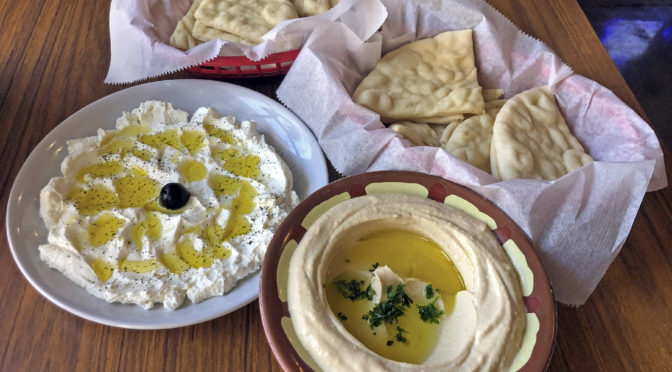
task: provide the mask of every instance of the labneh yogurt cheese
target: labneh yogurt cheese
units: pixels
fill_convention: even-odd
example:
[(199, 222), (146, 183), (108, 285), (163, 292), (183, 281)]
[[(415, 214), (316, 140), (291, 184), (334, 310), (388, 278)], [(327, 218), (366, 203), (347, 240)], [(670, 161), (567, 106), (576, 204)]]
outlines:
[(299, 200), (292, 188), (292, 175), (286, 164), (256, 130), (256, 123), (249, 121), (237, 122), (234, 117), (222, 117), (213, 108), (198, 108), (189, 121), (187, 112), (173, 108), (168, 102), (148, 101), (117, 119), (115, 131), (98, 130), (98, 135), (67, 142), (69, 154), (61, 165), (62, 177), (53, 177), (40, 193), (40, 214), (49, 231), (48, 242), (39, 247), (41, 260), (96, 296), (110, 302), (133, 303), (148, 309), (160, 302), (168, 309), (178, 308), (187, 296), (194, 303), (231, 291), (238, 281), (259, 268), (274, 231)]

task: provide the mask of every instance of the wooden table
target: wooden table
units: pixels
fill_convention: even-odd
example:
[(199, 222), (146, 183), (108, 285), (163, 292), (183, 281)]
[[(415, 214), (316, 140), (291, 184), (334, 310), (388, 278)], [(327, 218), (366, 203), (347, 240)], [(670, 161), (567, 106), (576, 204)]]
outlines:
[[(48, 302), (31, 287), (14, 264), (3, 227), (0, 253), (0, 296), (3, 300), (0, 315), (0, 371), (136, 370), (149, 371), (180, 370), (280, 370), (264, 338), (257, 302), (224, 317), (193, 326), (170, 330), (150, 331), (125, 330), (99, 325), (76, 317)], [(99, 98), (126, 87), (103, 85), (109, 62), (108, 1), (27, 0), (18, 2), (0, 1), (0, 46), (0, 153), (5, 165), (0, 171), (1, 219), (4, 226), (8, 194), (16, 174), (29, 153), (52, 128), (80, 108)], [(672, 371), (672, 193), (669, 188), (646, 195), (629, 237), (622, 251), (588, 302), (578, 309), (559, 306), (557, 342), (550, 367), (550, 371)], [(603, 47), (575, 0), (490, 0), (492, 4), (526, 32), (546, 42), (577, 72), (604, 84), (644, 117), (643, 111)], [(242, 84), (272, 96), (282, 78), (247, 81)], [(667, 153), (667, 175), (672, 174), (672, 167)], [(177, 73), (166, 78), (188, 77), (185, 73)]]

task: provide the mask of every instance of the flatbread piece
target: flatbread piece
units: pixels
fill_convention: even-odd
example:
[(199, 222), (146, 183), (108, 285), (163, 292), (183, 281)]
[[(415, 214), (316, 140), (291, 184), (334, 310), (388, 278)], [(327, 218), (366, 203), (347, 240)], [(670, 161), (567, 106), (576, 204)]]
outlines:
[(430, 125), (426, 123), (417, 123), (406, 121), (402, 121), (390, 125), (389, 128), (398, 133), (415, 145), (418, 146), (430, 146), (439, 147), (439, 138), (445, 126), (439, 125)]
[(202, 41), (208, 41), (216, 39), (220, 39), (239, 43), (250, 46), (254, 46), (256, 44), (233, 34), (210, 27), (197, 20), (196, 20), (194, 24), (193, 32), (192, 33), (194, 37)]
[(283, 21), (299, 17), (291, 1), (285, 0), (203, 0), (201, 4), (196, 11), (195, 16), (197, 20), (210, 27), (215, 28), (251, 41), (255, 43), (263, 42), (263, 35)]
[(169, 44), (181, 50), (188, 50), (201, 43), (201, 40), (194, 37), (192, 33), (194, 26), (195, 20), (194, 16), (196, 9), (200, 6), (201, 0), (194, 0), (189, 10), (178, 23), (174, 31), (169, 40)]
[(494, 117), (487, 113), (485, 114), (472, 116), (459, 123), (456, 123), (446, 128), (440, 139), (440, 145), (444, 150), (468, 163), (490, 173), (490, 151)]
[(378, 113), (383, 117), (395, 120), (411, 120), (415, 118), (424, 118), (441, 117), (458, 114), (482, 114), (484, 110), (484, 101), (481, 88), (478, 82), (473, 50), (472, 29), (444, 32), (432, 38), (420, 40), (405, 45), (385, 55), (367, 77), (362, 81), (353, 94), (354, 101)]
[(329, 10), (341, 1), (339, 0), (292, 0), (300, 17), (304, 17), (316, 15), (325, 12)]
[(569, 172), (593, 161), (570, 131), (555, 101), (553, 94), (549, 87), (538, 87), (523, 92), (511, 98), (503, 105), (494, 122), (491, 149), (491, 170), (493, 175), (503, 180), (518, 178), (554, 180)]

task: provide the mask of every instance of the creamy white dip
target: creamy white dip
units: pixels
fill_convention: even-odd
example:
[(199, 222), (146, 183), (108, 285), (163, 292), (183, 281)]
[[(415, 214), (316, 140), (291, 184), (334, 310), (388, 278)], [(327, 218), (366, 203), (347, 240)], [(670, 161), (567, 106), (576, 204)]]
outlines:
[[(68, 155), (60, 166), (63, 176), (52, 178), (40, 195), (40, 214), (49, 231), (48, 242), (39, 247), (41, 260), (96, 296), (110, 302), (133, 303), (148, 309), (160, 301), (168, 309), (178, 308), (186, 297), (195, 303), (230, 291), (238, 281), (259, 268), (274, 231), (287, 214), (299, 201), (292, 187), (292, 176), (286, 164), (256, 130), (256, 123), (249, 121), (238, 122), (232, 117), (222, 117), (212, 108), (198, 108), (189, 121), (187, 112), (175, 109), (169, 103), (148, 101), (117, 119), (115, 131), (99, 130), (97, 136), (68, 141)], [(191, 194), (185, 206), (175, 210), (165, 208), (158, 197), (161, 187), (170, 183), (180, 183)]]
[[(355, 198), (338, 204), (322, 215), (307, 231), (291, 257), (288, 278), (288, 306), (298, 339), (319, 367), (326, 371), (500, 371), (509, 370), (521, 346), (526, 323), (525, 311), (519, 278), (506, 253), (485, 224), (455, 208), (425, 198), (401, 194), (374, 194)], [(349, 313), (347, 319), (333, 312), (327, 298), (327, 289), (330, 285), (328, 272), (340, 251), (373, 232), (397, 229), (408, 231), (429, 237), (448, 255), (464, 280), (464, 289), (454, 295), (454, 304), (440, 320), (436, 344), (425, 359), (416, 364), (386, 358), (369, 349), (346, 329), (344, 322), (362, 322), (361, 315)], [(426, 283), (414, 278), (402, 278), (385, 266), (372, 269), (371, 289), (376, 292), (372, 299), (374, 304), (386, 297), (385, 288), (398, 283), (404, 283), (410, 296), (416, 301)], [(372, 326), (371, 331), (386, 338), (386, 329), (382, 326)], [(407, 260), (414, 260), (415, 251), (409, 246)], [(436, 303), (443, 310), (443, 303)]]

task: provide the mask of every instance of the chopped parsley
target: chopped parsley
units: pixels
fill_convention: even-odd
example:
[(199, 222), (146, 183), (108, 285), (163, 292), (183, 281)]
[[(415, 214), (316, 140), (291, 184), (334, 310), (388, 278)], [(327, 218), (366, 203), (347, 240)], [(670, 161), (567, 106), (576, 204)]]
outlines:
[(422, 306), (420, 305), (415, 305), (417, 306), (420, 317), (424, 322), (431, 323), (439, 324), (440, 318), (444, 313), (444, 311), (438, 309), (435, 304), (438, 299), (438, 296), (436, 299), (427, 305)]
[[(404, 329), (398, 326), (395, 328), (397, 329), (397, 333), (395, 335), (395, 340), (399, 342), (406, 343), (407, 341), (406, 337), (403, 336), (403, 333), (409, 332)], [(394, 344), (394, 340), (388, 340), (386, 343), (387, 346), (392, 346), (390, 345)]]
[(361, 318), (367, 321), (372, 329), (382, 324), (382, 323), (393, 324), (397, 323), (397, 319), (404, 314), (405, 308), (410, 308), (411, 303), (413, 303), (412, 299), (404, 291), (405, 284), (399, 284), (395, 286), (387, 286), (387, 300), (379, 303), (374, 306), (372, 310), (366, 314)]
[(380, 266), (378, 262), (376, 262), (376, 263), (372, 265), (371, 269), (369, 269), (369, 272), (373, 272)]
[(407, 342), (406, 336), (405, 338), (403, 335), (403, 333), (409, 332), (407, 331), (398, 326), (396, 327), (397, 331), (397, 332), (395, 336), (396, 340), (403, 343)]
[(399, 284), (395, 286), (390, 285), (386, 288), (388, 293), (387, 297), (389, 301), (400, 302), (405, 306), (410, 308), (410, 304), (413, 303), (412, 299), (405, 293), (404, 289), (407, 284)]
[(362, 280), (350, 279), (352, 280), (338, 280), (334, 282), (336, 286), (338, 293), (354, 302), (355, 301), (361, 299), (365, 299), (372, 300), (375, 294), (375, 290), (371, 288), (370, 283), (365, 289), (361, 289), (363, 288), (365, 282)]
[(348, 317), (341, 312), (337, 312), (339, 313), (337, 314), (340, 319), (344, 321), (348, 319)]
[(431, 284), (429, 284), (424, 288), (424, 292), (426, 299), (431, 299), (433, 296), (434, 298), (434, 292), (433, 288)]

